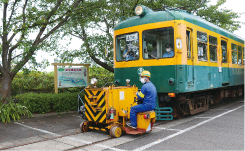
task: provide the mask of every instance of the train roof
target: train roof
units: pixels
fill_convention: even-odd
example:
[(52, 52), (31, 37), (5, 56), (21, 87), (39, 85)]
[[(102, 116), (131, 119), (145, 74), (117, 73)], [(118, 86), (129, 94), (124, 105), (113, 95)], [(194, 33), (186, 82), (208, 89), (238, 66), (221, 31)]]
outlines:
[(148, 13), (141, 17), (139, 16), (134, 16), (127, 19), (118, 23), (114, 28), (114, 30), (117, 30), (140, 25), (152, 23), (167, 21), (176, 20), (184, 20), (209, 30), (217, 33), (224, 36), (239, 42), (241, 43), (245, 43), (243, 39), (224, 29), (205, 20), (198, 16), (191, 14), (190, 14), (183, 10), (175, 10), (157, 11), (155, 12), (151, 10)]

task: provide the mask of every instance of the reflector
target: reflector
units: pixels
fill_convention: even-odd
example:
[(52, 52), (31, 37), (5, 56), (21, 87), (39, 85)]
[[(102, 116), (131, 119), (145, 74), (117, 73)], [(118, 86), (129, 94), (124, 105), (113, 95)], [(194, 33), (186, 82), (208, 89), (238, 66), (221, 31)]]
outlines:
[(175, 97), (175, 93), (168, 93), (168, 96), (171, 97)]

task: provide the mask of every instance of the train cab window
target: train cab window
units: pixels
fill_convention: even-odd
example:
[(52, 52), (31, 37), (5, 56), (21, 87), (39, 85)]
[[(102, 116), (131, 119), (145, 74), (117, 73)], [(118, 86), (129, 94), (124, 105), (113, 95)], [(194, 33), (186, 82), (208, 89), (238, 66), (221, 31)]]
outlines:
[(197, 47), (198, 53), (198, 60), (201, 61), (207, 61), (207, 34), (202, 32), (197, 31), (197, 43), (198, 49)]
[(232, 64), (237, 64), (237, 45), (232, 43), (231, 45), (232, 51)]
[(243, 65), (245, 65), (245, 50), (243, 46)]
[(217, 62), (217, 38), (212, 36), (209, 36), (209, 48), (210, 58), (210, 62)]
[(143, 58), (146, 59), (153, 59), (166, 58), (170, 58), (174, 57), (174, 31), (172, 27), (169, 27), (165, 28), (155, 29), (143, 31)]
[(127, 33), (129, 34), (125, 34), (116, 36), (116, 60), (119, 61), (127, 61), (138, 60), (139, 58), (139, 38), (138, 33)]
[(222, 63), (227, 63), (227, 42), (223, 40), (221, 40), (222, 54)]
[(240, 46), (238, 46), (238, 65), (242, 65), (242, 47)]

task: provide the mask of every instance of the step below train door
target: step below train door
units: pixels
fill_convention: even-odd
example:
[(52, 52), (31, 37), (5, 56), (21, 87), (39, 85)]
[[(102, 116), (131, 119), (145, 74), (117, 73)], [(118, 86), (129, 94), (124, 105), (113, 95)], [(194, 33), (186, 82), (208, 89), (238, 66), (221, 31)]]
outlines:
[(227, 46), (228, 42), (227, 39), (226, 39), (222, 37), (221, 38), (221, 56), (222, 58), (221, 67), (219, 67), (219, 72), (222, 72), (222, 86), (228, 86), (230, 83), (230, 72), (228, 60), (228, 46), (227, 48), (228, 44)]
[(193, 89), (194, 89), (194, 78), (195, 80), (194, 73), (194, 63), (193, 46), (193, 37), (192, 32), (193, 30), (191, 28), (187, 28), (186, 31), (186, 41), (187, 45), (186, 43), (187, 55), (187, 90), (190, 91)]

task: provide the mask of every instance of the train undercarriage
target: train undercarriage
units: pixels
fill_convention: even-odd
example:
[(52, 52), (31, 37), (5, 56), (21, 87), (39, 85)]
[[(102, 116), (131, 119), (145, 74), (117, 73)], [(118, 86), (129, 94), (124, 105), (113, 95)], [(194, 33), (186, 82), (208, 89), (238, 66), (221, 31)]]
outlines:
[(223, 99), (225, 98), (232, 97), (242, 96), (244, 91), (244, 85), (240, 85), (242, 86), (237, 86), (219, 89), (210, 90), (194, 92), (176, 94), (176, 96), (174, 97), (167, 96), (169, 95), (165, 93), (159, 93), (158, 95), (159, 99), (159, 108), (171, 107), (173, 110), (171, 115), (175, 118), (179, 118), (183, 117), (187, 115), (192, 115), (208, 110), (210, 104), (214, 104), (219, 102)]

